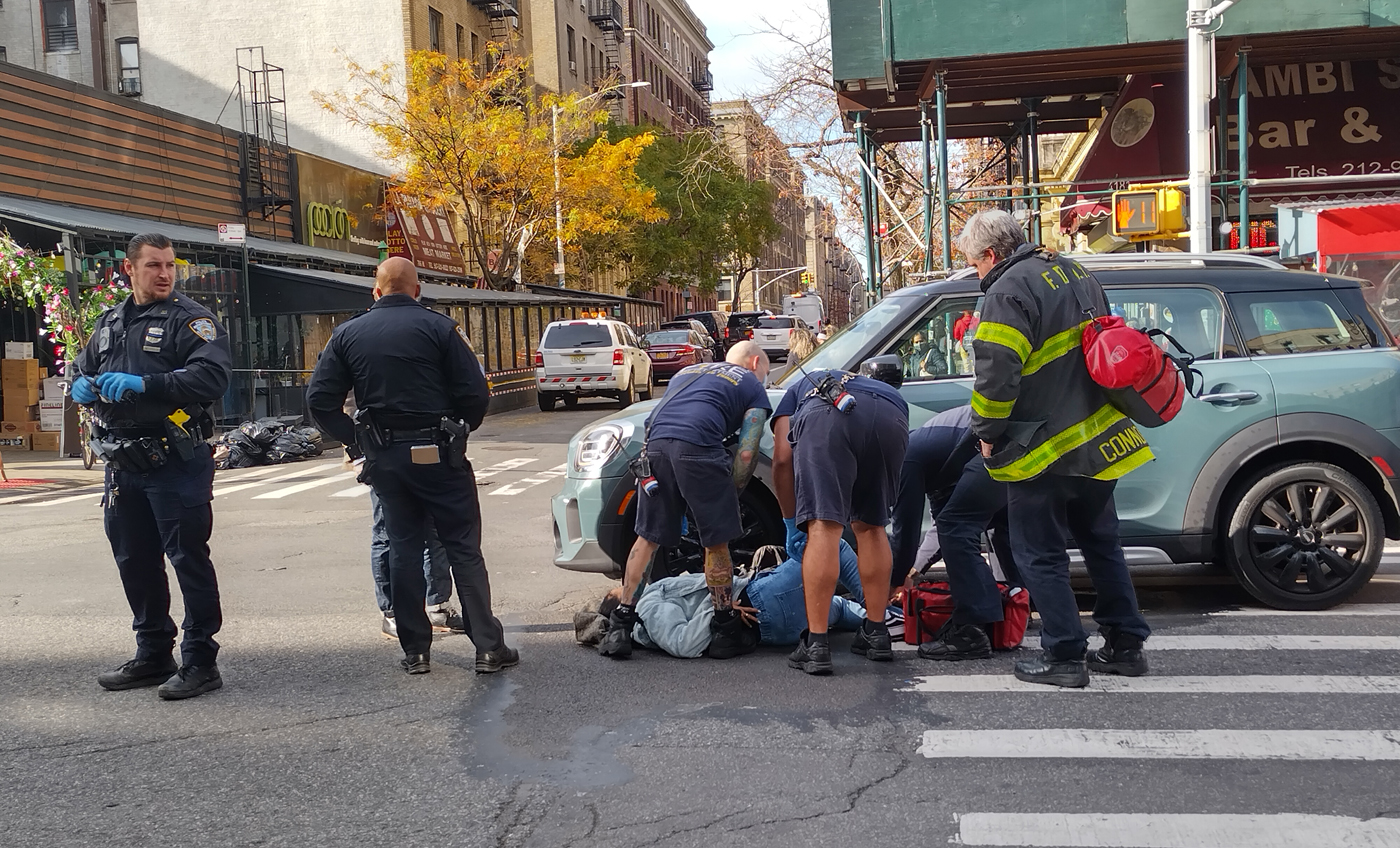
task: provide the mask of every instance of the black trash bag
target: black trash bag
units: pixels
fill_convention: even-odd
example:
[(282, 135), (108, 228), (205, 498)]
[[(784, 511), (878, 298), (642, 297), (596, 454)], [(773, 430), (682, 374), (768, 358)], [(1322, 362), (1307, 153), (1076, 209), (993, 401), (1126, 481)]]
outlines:
[(281, 464), (290, 460), (287, 456), (274, 448), (268, 450), (263, 456), (263, 465), (270, 465)]
[[(241, 429), (232, 431), (223, 436), (224, 442), (231, 447), (238, 447), (246, 454), (252, 456), (260, 456), (265, 452), (266, 446)], [(245, 423), (244, 427), (250, 426)]]
[(230, 444), (225, 468), (243, 468), (255, 466), (259, 464), (259, 455), (250, 454), (246, 452), (240, 444)]
[(269, 419), (264, 419), (259, 421), (242, 423), (238, 430), (259, 447), (264, 450), (270, 447), (282, 430), (275, 420)]
[(306, 439), (311, 448), (305, 455), (311, 457), (320, 456), (323, 451), (323, 437), (319, 430), (313, 427), (297, 427), (293, 432)]
[(285, 432), (277, 437), (269, 449), (269, 453), (276, 451), (287, 457), (296, 458), (302, 458), (309, 455), (313, 449), (311, 443), (305, 437), (293, 432)]

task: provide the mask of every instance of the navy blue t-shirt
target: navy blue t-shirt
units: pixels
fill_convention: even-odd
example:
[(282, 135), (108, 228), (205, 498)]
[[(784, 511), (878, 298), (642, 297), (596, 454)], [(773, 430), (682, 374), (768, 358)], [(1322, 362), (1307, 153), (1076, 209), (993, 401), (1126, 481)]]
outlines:
[[(672, 379), (659, 415), (653, 415), (649, 438), (678, 440), (704, 447), (722, 447), (724, 440), (741, 426), (745, 411), (752, 408), (768, 411), (772, 409), (766, 390), (754, 374), (741, 366), (725, 363), (709, 363), (685, 368)], [(687, 383), (696, 372), (701, 375)]]
[[(827, 402), (818, 397), (806, 398), (827, 375), (833, 375), (839, 379), (849, 373), (838, 370), (817, 370), (809, 373), (788, 389), (773, 415), (773, 420), (785, 416), (793, 416), (807, 402)], [(874, 396), (890, 401), (907, 417), (908, 411), (907, 403), (897, 389), (884, 382), (863, 376), (856, 376), (845, 384), (845, 390), (853, 394)]]

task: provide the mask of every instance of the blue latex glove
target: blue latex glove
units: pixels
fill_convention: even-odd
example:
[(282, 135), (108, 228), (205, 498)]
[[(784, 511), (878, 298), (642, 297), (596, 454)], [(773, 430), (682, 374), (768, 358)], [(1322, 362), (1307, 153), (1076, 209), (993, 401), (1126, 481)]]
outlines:
[(784, 547), (789, 559), (801, 561), (807, 540), (807, 534), (797, 526), (795, 519), (784, 518), (784, 523), (786, 530), (785, 543)]
[(75, 402), (85, 405), (95, 403), (98, 398), (92, 377), (80, 376), (71, 384), (70, 395)]
[(96, 379), (97, 386), (101, 395), (120, 403), (129, 394), (139, 394), (145, 391), (144, 379), (136, 375), (119, 372), (108, 372), (99, 375)]

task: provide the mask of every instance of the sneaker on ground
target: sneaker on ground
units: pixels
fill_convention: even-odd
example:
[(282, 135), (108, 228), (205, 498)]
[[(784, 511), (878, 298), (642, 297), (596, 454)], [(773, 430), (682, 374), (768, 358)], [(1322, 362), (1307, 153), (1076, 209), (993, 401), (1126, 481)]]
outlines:
[(396, 620), (392, 612), (387, 612), (383, 614), (383, 619), (381, 627), (382, 634), (387, 638), (398, 640)]
[(886, 608), (885, 619), (885, 625), (892, 639), (902, 639), (905, 631), (905, 622), (904, 613), (902, 607), (892, 605)]
[(1021, 681), (1059, 686), (1069, 688), (1083, 688), (1089, 684), (1089, 673), (1084, 659), (1057, 659), (1047, 652), (1042, 652), (1041, 656), (1035, 659), (1016, 661), (1014, 669), (1015, 677)]
[(710, 643), (706, 650), (706, 655), (715, 659), (727, 659), (754, 652), (759, 644), (759, 633), (757, 628), (747, 625), (733, 609), (716, 611), (710, 625)]
[(620, 607), (612, 612), (609, 618), (608, 628), (597, 646), (599, 654), (617, 659), (626, 659), (630, 657), (633, 647), (631, 632), (638, 620), (635, 612), (626, 612)]
[(222, 680), (216, 663), (205, 666), (184, 665), (178, 670), (175, 675), (159, 687), (158, 694), (162, 700), (175, 700), (191, 698), (222, 687)]
[(866, 619), (857, 629), (851, 648), (852, 653), (862, 655), (873, 661), (889, 662), (893, 660), (892, 640), (890, 631), (882, 624), (875, 624)]
[(179, 668), (171, 655), (154, 658), (135, 658), (125, 663), (116, 670), (100, 674), (97, 679), (100, 686), (106, 690), (116, 691), (161, 685), (178, 672)]
[(984, 625), (944, 626), (932, 641), (921, 644), (917, 652), (919, 657), (932, 660), (945, 661), (955, 661), (990, 658), (992, 652), (990, 639)]
[(816, 645), (808, 643), (808, 635), (805, 630), (797, 647), (788, 657), (788, 663), (791, 668), (801, 670), (810, 675), (829, 675), (833, 673), (833, 665), (829, 644)]
[(1133, 677), (1145, 675), (1148, 670), (1148, 664), (1142, 650), (1143, 642), (1141, 638), (1126, 634), (1105, 633), (1105, 645), (1090, 655), (1087, 662), (1090, 669), (1097, 672)]
[(464, 619), (461, 613), (447, 602), (426, 607), (432, 629), (439, 632), (449, 632), (464, 633), (466, 629)]

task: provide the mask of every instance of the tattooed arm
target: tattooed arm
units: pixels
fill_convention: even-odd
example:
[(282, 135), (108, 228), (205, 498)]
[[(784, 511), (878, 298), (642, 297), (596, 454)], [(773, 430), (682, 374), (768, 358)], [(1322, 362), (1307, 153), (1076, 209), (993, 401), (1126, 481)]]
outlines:
[(759, 454), (759, 445), (769, 411), (757, 408), (750, 408), (745, 412), (739, 433), (738, 451), (735, 460), (733, 472), (733, 480), (737, 488), (741, 491), (746, 487), (754, 472)]

